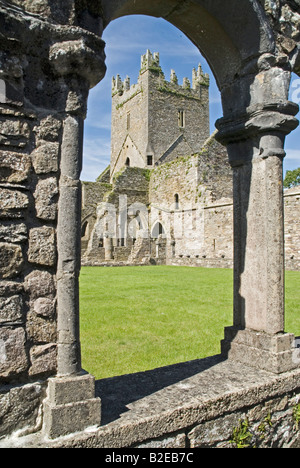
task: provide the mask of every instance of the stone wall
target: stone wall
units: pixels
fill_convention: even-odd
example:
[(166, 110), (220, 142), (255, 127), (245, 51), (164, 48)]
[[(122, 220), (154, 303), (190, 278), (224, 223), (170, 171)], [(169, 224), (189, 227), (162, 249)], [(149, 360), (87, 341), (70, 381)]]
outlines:
[[(167, 263), (182, 265), (211, 265), (216, 264), (231, 265), (233, 256), (232, 225), (232, 172), (227, 160), (227, 154), (223, 147), (217, 143), (212, 135), (207, 141), (200, 152), (191, 156), (183, 157), (161, 165), (152, 171), (150, 183), (151, 227), (159, 220), (164, 227), (169, 244), (172, 243), (172, 248), (168, 249)], [(211, 262), (213, 258), (220, 261)], [(222, 261), (226, 257), (226, 263)]]
[(111, 184), (101, 181), (95, 182), (82, 182), (82, 212), (81, 216), (82, 220), (81, 241), (81, 255), (84, 256), (87, 248), (90, 237), (96, 221), (97, 205), (101, 203), (104, 198), (106, 193), (111, 191), (112, 187)]
[[(0, 251), (1, 262), (0, 273), (1, 284), (0, 311), (0, 338), (2, 355), (6, 356), (5, 360), (1, 360), (1, 380), (32, 377), (55, 372), (56, 368), (56, 299), (55, 272), (57, 259), (56, 240), (57, 207), (58, 195), (58, 178), (56, 174), (58, 166), (59, 146), (62, 124), (57, 118), (51, 117), (39, 120), (33, 113), (28, 114), (18, 110), (14, 112), (2, 106), (2, 135), (0, 161), (1, 171), (0, 200), (1, 204)], [(21, 121), (17, 124), (16, 115)], [(13, 339), (14, 346), (10, 346)]]
[(284, 199), (285, 221), (285, 254), (286, 268), (292, 270), (296, 270), (300, 271), (300, 187), (296, 187), (291, 189), (285, 190)]
[[(88, 51), (90, 61), (94, 42), (99, 53), (103, 54), (103, 43), (101, 39), (69, 24), (72, 8), (71, 1), (64, 11), (52, 2), (0, 2), (0, 27), (1, 31), (0, 70), (1, 87), (0, 114), (0, 405), (0, 435), (28, 427), (35, 431), (40, 427), (42, 402), (45, 398), (48, 378), (58, 373), (58, 341), (63, 340), (63, 347), (69, 339), (59, 334), (58, 315), (58, 283), (66, 276), (62, 267), (58, 273), (59, 260), (63, 261), (59, 254), (59, 216), (66, 224), (64, 246), (60, 252), (66, 252), (67, 239), (78, 229), (72, 229), (67, 220), (72, 218), (72, 203), (80, 199), (80, 183), (76, 179), (76, 169), (70, 167), (76, 158), (76, 168), (81, 168), (80, 150), (73, 159), (70, 153), (81, 146), (82, 140), (83, 120), (86, 110), (86, 100), (90, 86), (86, 62), (82, 77), (79, 65), (75, 74), (71, 72), (69, 60), (72, 53), (81, 55), (79, 62), (83, 65), (85, 52), (84, 40), (90, 41)], [(67, 253), (68, 282), (73, 275), (71, 256)], [(104, 66), (102, 59), (98, 80), (103, 76)], [(68, 205), (68, 210), (60, 209), (62, 200)], [(53, 14), (54, 22), (47, 22), (46, 17)], [(65, 22), (65, 26), (59, 25), (57, 21)], [(74, 249), (73, 256), (80, 258)]]
[[(144, 372), (96, 381), (96, 394), (101, 396), (103, 404), (102, 427), (91, 427), (86, 431), (53, 440), (45, 439), (41, 432), (25, 436), (21, 435), (0, 439), (0, 448), (107, 448), (117, 456), (124, 453), (122, 449), (127, 449), (126, 456), (134, 453), (136, 457), (147, 457), (151, 452), (153, 457), (164, 458), (178, 453), (188, 455), (196, 463), (199, 459), (198, 448), (300, 448), (299, 429), (300, 401), (299, 386), (300, 382), (299, 369), (277, 377), (266, 371), (257, 371), (246, 365), (233, 364), (222, 360), (219, 355), (208, 358), (174, 365)], [(34, 389), (29, 387), (23, 398), (32, 398), (32, 414), (35, 410), (33, 395)], [(22, 398), (15, 402), (12, 398), (11, 404), (21, 405)], [(141, 452), (135, 449), (149, 449)]]
[[(147, 169), (132, 167), (128, 167), (114, 175), (112, 186), (101, 182), (87, 184), (93, 199), (98, 201), (90, 212), (90, 219), (93, 218), (93, 223), (87, 237), (82, 239), (82, 243), (87, 242), (86, 248), (83, 252), (82, 261), (82, 265), (96, 265), (113, 264), (117, 265), (128, 264), (128, 260), (132, 252), (134, 241), (137, 240), (139, 227), (135, 225), (135, 219), (138, 217), (141, 223), (143, 222), (146, 230), (148, 220), (149, 180), (150, 174)], [(142, 259), (137, 251), (136, 256), (130, 258), (132, 263), (136, 262), (140, 263)], [(83, 206), (84, 211), (89, 209), (85, 202)], [(105, 187), (105, 193), (100, 191)], [(97, 193), (97, 186), (101, 189)], [(105, 248), (110, 251), (105, 253)]]
[[(177, 265), (233, 268), (233, 213), (232, 190), (232, 172), (227, 160), (226, 149), (217, 143), (213, 134), (207, 141), (200, 152), (189, 156), (179, 157), (172, 161), (163, 163), (151, 171), (138, 168), (127, 168), (115, 176), (114, 185), (94, 183), (84, 184), (85, 190), (88, 186), (94, 203), (84, 203), (84, 214), (90, 209), (90, 219), (93, 219), (92, 228), (81, 241), (83, 247), (91, 240), (91, 233), (96, 221), (96, 204), (101, 200), (113, 204), (115, 213), (119, 213), (120, 196), (126, 197), (125, 203), (128, 208), (137, 204), (143, 205), (144, 217), (143, 234), (148, 240), (143, 247), (144, 256), (131, 257), (132, 238), (136, 237), (125, 231), (120, 238), (115, 228), (112, 244), (115, 252), (110, 264), (120, 265), (125, 264), (135, 264), (138, 258), (138, 263), (146, 261), (158, 264), (164, 263)], [(296, 188), (284, 191), (285, 221), (285, 249), (286, 269), (299, 270), (300, 229), (299, 192)], [(104, 226), (101, 227), (98, 220), (98, 226), (94, 233), (94, 246), (91, 252), (91, 241), (89, 254), (83, 256), (83, 264), (105, 264), (104, 247), (97, 248), (99, 235), (95, 232), (105, 232)], [(165, 241), (158, 251), (153, 233), (158, 223), (162, 225)], [(119, 246), (121, 238), (125, 239), (123, 247)], [(108, 190), (105, 197), (103, 197), (104, 190)], [(128, 225), (133, 221), (128, 218)]]

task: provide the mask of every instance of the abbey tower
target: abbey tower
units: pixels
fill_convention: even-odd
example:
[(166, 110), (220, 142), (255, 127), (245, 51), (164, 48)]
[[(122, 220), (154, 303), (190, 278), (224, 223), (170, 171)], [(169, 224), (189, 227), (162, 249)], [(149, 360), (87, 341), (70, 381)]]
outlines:
[(171, 71), (170, 81), (166, 81), (161, 66), (158, 52), (152, 54), (149, 50), (141, 58), (141, 67), (137, 84), (131, 85), (129, 76), (123, 82), (120, 76), (114, 77), (112, 83), (112, 125), (111, 148), (111, 180), (123, 167), (128, 166), (151, 169), (156, 165), (171, 161), (178, 157), (199, 152), (204, 143), (209, 136), (209, 75), (203, 73), (201, 66), (193, 70), (192, 84), (186, 77), (183, 81), (183, 85), (179, 85), (175, 70)]

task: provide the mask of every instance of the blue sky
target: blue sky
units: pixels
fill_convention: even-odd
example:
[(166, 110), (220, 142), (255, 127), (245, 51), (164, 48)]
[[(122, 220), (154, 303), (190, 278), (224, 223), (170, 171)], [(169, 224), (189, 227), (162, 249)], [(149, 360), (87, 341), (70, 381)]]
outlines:
[[(211, 133), (215, 130), (214, 122), (222, 115), (220, 94), (211, 71), (205, 60), (200, 54), (198, 50), (182, 32), (164, 20), (143, 16), (129, 16), (112, 22), (104, 32), (103, 38), (106, 43), (106, 58), (107, 72), (105, 78), (95, 88), (91, 90), (88, 103), (88, 111), (85, 128), (82, 180), (87, 181), (94, 181), (103, 170), (109, 165), (110, 159), (111, 100), (111, 81), (113, 76), (120, 75), (123, 81), (128, 74), (132, 84), (137, 82), (140, 65), (140, 57), (149, 49), (153, 52), (159, 52), (161, 65), (167, 79), (169, 80), (171, 68), (175, 70), (180, 84), (185, 76), (192, 80), (192, 69), (201, 63), (204, 72), (209, 73), (211, 78), (210, 93), (210, 121)], [(287, 156), (284, 163), (284, 170), (291, 170), (300, 167), (300, 129), (296, 129), (286, 140), (286, 148)], [(297, 76), (293, 76), (291, 90), (291, 95), (300, 102), (300, 80)]]

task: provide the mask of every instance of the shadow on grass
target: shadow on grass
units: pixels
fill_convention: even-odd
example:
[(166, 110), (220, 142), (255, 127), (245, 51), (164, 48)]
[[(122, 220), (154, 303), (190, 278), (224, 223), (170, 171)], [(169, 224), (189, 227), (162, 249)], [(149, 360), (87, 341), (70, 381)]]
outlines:
[(191, 361), (168, 366), (148, 371), (114, 377), (96, 381), (96, 397), (101, 398), (102, 404), (102, 425), (105, 425), (119, 418), (121, 414), (129, 411), (127, 405), (138, 400), (140, 400), (152, 394), (202, 372), (218, 364), (226, 359), (223, 355), (216, 355), (208, 358)]

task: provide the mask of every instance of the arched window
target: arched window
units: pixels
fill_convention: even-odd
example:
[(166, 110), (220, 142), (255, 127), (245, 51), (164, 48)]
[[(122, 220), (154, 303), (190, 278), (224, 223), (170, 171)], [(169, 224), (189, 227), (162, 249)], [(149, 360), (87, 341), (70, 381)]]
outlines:
[(89, 222), (85, 221), (82, 226), (81, 231), (81, 238), (85, 237), (87, 233), (88, 223)]
[(163, 225), (159, 222), (157, 222), (154, 226), (151, 234), (152, 238), (158, 238), (160, 234), (161, 235), (165, 236), (165, 231)]
[(125, 165), (126, 167), (130, 167), (130, 160), (129, 156), (126, 160)]
[(175, 209), (179, 209), (179, 195), (177, 194), (175, 194), (174, 199), (174, 205)]

